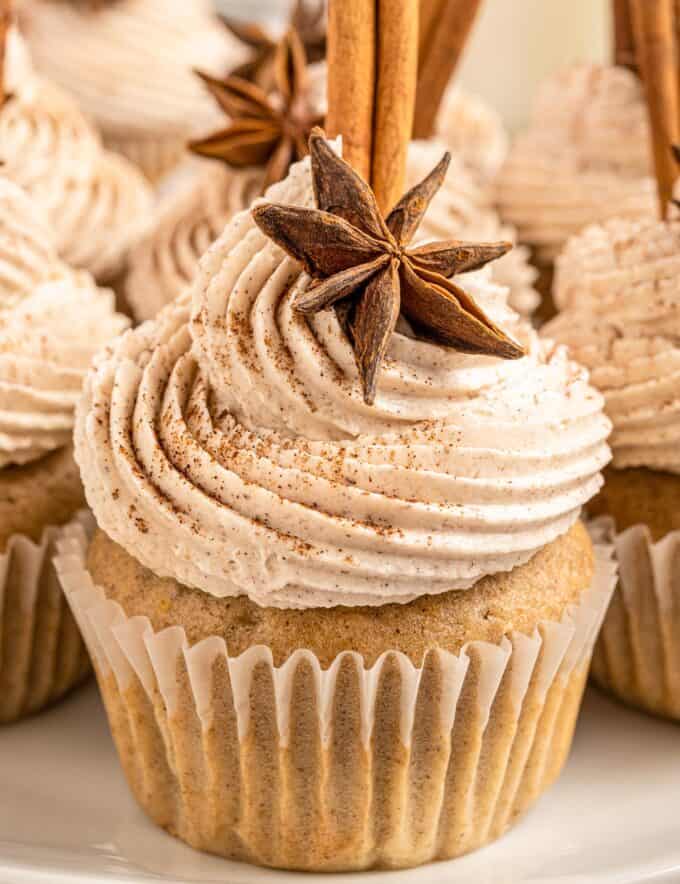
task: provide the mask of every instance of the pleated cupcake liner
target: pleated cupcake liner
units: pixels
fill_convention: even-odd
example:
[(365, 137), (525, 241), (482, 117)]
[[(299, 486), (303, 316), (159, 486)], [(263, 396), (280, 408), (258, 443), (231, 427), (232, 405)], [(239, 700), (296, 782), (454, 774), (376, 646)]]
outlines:
[(140, 169), (146, 177), (155, 186), (182, 161), (186, 153), (186, 141), (180, 138), (162, 138), (154, 139), (150, 138), (116, 137), (106, 134), (103, 139), (106, 148), (124, 156)]
[(358, 653), (342, 652), (326, 670), (309, 650), (296, 650), (282, 666), (274, 666), (271, 651), (261, 645), (231, 657), (222, 638), (212, 636), (190, 647), (180, 625), (155, 633), (146, 617), (130, 617), (95, 584), (85, 566), (87, 535), (75, 525), (60, 542), (57, 567), (64, 589), (91, 652), (118, 751), (129, 782), (140, 805), (156, 823), (194, 847), (232, 859), (288, 869), (330, 871), (409, 866), (463, 854), (501, 835), (558, 776), (569, 750), (595, 639), (616, 581), (611, 549), (599, 547), (594, 583), (558, 622), (543, 621), (530, 636), (515, 632), (498, 643), (469, 642), (457, 656), (439, 649), (429, 651), (418, 668), (401, 652), (386, 652), (369, 668)]
[(620, 533), (616, 532), (614, 519), (604, 516), (591, 522), (589, 529), (594, 539), (613, 543), (618, 564), (619, 580), (603, 625), (593, 658), (592, 675), (597, 684), (623, 701), (651, 713), (680, 721), (680, 531), (673, 531), (655, 543), (646, 525), (635, 525)]
[(39, 544), (24, 535), (12, 535), (0, 557), (0, 723), (8, 723), (38, 711), (56, 701), (83, 680), (90, 671), (89, 657), (75, 620), (63, 594), (54, 566), (54, 559), (60, 539), (76, 529), (86, 537), (91, 518), (84, 512), (79, 514), (66, 526), (45, 526)]

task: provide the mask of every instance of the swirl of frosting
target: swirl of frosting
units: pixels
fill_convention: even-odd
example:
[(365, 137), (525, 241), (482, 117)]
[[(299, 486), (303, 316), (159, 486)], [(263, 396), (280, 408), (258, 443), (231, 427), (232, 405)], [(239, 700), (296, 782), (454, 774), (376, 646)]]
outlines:
[(614, 428), (611, 439), (614, 466), (621, 468), (640, 466), (680, 473), (680, 221), (662, 222), (651, 219), (634, 221), (614, 219), (601, 226), (592, 226), (571, 242), (559, 262), (559, 301), (568, 308), (544, 328), (544, 334), (570, 346), (574, 357), (590, 369), (592, 383), (601, 390)]
[(26, 463), (68, 442), (72, 432), (75, 407), (86, 371), (95, 352), (128, 325), (125, 318), (115, 313), (113, 292), (98, 289), (89, 275), (83, 272), (73, 273), (60, 262), (50, 237), (35, 206), (21, 189), (6, 179), (0, 178), (0, 467), (13, 463)]
[(469, 94), (453, 84), (445, 92), (436, 122), (437, 135), (455, 153), (460, 156), (468, 169), (472, 171), (481, 182), (488, 183), (496, 176), (507, 156), (509, 144), (508, 136), (500, 114), (496, 110), (476, 96)]
[(637, 79), (628, 69), (594, 66), (572, 67), (547, 81), (540, 91), (528, 130), (516, 140), (498, 180), (498, 198), (502, 216), (517, 227), (521, 240), (535, 246), (539, 260), (552, 261), (565, 241), (584, 227), (614, 216), (632, 218), (655, 215), (656, 191), (650, 172), (652, 165), (645, 106), (641, 88)]
[(36, 66), (48, 77), (75, 96), (82, 110), (96, 122), (104, 136), (118, 138), (125, 134), (142, 138), (158, 135), (183, 140), (214, 125), (219, 116), (214, 104), (191, 71), (197, 66), (217, 76), (244, 60), (247, 51), (218, 24), (210, 0), (120, 0), (93, 10), (86, 4), (55, 2), (51, 0), (33, 0), (26, 11), (25, 31)]
[[(351, 348), (333, 310), (306, 320), (291, 307), (296, 290), (310, 281), (256, 226), (249, 211), (238, 214), (204, 256), (190, 296), (182, 297), (152, 321), (123, 336), (98, 362), (87, 380), (76, 423), (76, 453), (88, 498), (102, 528), (152, 571), (219, 596), (246, 594), (261, 605), (299, 607), (406, 602), (422, 594), (469, 587), (484, 575), (514, 568), (572, 525), (585, 501), (601, 487), (600, 469), (610, 457), (605, 439), (609, 431), (600, 396), (588, 386), (584, 372), (567, 359), (565, 350), (543, 345), (506, 305), (507, 295), (484, 274), (467, 274), (464, 283), (485, 310), (527, 346), (530, 355), (514, 362), (461, 354), (413, 338), (405, 324), (392, 339), (374, 408), (364, 403)], [(293, 167), (288, 178), (267, 193), (272, 200), (310, 206), (313, 200), (308, 160)]]
[(127, 161), (103, 149), (98, 137), (69, 97), (43, 80), (32, 77), (0, 111), (0, 157), (4, 164), (3, 171), (26, 190), (45, 211), (57, 238), (56, 245), (61, 256), (71, 264), (88, 270), (101, 280), (111, 279), (121, 269), (127, 250), (139, 237), (146, 226), (152, 198), (150, 188), (139, 172)]
[[(512, 226), (502, 223), (497, 213), (492, 207), (490, 190), (473, 179), (458, 156), (454, 154), (443, 186), (435, 195), (415, 237), (424, 240), (444, 240), (456, 238), (489, 242), (503, 240), (517, 242), (517, 232)], [(509, 304), (521, 315), (530, 315), (538, 305), (540, 297), (534, 286), (538, 273), (530, 263), (528, 250), (522, 246), (517, 246), (489, 266), (492, 278), (509, 291)], [(408, 185), (413, 185), (424, 178), (444, 152), (445, 147), (436, 140), (412, 142), (409, 149), (407, 172)]]

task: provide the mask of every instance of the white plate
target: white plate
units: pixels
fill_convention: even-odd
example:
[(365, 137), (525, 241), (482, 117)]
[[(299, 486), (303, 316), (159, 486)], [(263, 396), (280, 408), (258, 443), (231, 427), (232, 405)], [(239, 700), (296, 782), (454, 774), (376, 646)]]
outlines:
[(562, 779), (521, 824), (497, 844), (453, 862), (430, 865), (413, 871), (336, 876), (286, 874), (230, 863), (192, 851), (149, 823), (130, 797), (119, 768), (96, 691), (92, 685), (46, 714), (0, 731), (0, 883), (5, 884), (79, 884), (128, 882), (260, 884), (285, 881), (402, 884), (602, 884), (680, 882), (680, 730), (671, 724), (638, 715), (591, 691), (578, 728), (573, 752)]

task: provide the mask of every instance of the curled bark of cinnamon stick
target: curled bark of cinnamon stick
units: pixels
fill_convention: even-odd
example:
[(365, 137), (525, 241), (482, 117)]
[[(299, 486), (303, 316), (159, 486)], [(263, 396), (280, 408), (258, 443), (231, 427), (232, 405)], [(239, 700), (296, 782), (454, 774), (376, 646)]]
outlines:
[(326, 120), (326, 131), (330, 136), (343, 135), (343, 156), (366, 181), (370, 181), (377, 48), (375, 0), (330, 0), (328, 10), (327, 58), (328, 62), (328, 114)]
[(644, 81), (651, 131), (653, 151), (661, 217), (665, 217), (668, 204), (672, 197), (673, 185), (677, 176), (677, 167), (670, 147), (678, 141), (679, 128), (678, 117), (678, 84), (676, 68), (677, 54), (675, 42), (675, 18), (674, 0), (630, 0), (637, 61)]
[(418, 0), (377, 0), (377, 74), (375, 98), (373, 148), (371, 181), (380, 209), (386, 214), (403, 194), (407, 151), (413, 125), (418, 57)]
[(612, 0), (613, 61), (615, 65), (626, 67), (632, 70), (636, 70), (635, 48), (629, 0)]
[(415, 116), (413, 133), (416, 138), (426, 138), (432, 134), (439, 106), (450, 79), (458, 64), (482, 0), (439, 0), (435, 9), (433, 0), (423, 0), (422, 13), (427, 20), (421, 30), (422, 35), (419, 65)]

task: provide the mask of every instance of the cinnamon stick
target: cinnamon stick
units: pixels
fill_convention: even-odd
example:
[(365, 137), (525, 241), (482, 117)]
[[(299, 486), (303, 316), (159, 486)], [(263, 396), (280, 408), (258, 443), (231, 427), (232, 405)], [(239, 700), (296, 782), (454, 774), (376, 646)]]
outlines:
[(7, 44), (9, 31), (13, 20), (13, 10), (11, 0), (3, 0), (0, 3), (0, 107), (3, 106), (8, 97), (6, 89), (6, 72)]
[(629, 0), (612, 0), (613, 40), (613, 55), (614, 65), (626, 67), (632, 70), (636, 69), (635, 49)]
[(343, 156), (366, 181), (370, 181), (377, 49), (375, 0), (330, 0), (328, 10), (327, 58), (328, 64), (328, 114), (326, 120), (326, 132), (333, 137), (341, 133), (343, 139)]
[(439, 0), (436, 10), (432, 9), (431, 0), (427, 0), (426, 10), (428, 33), (423, 29), (423, 43), (419, 61), (415, 119), (413, 133), (415, 138), (427, 138), (433, 133), (437, 112), (447, 86), (460, 60), (463, 50), (481, 4), (481, 0)]
[(676, 71), (676, 61), (674, 0), (630, 0), (637, 61), (644, 81), (651, 132), (656, 177), (661, 218), (665, 217), (668, 204), (672, 197), (673, 185), (677, 175), (677, 167), (670, 147), (678, 142), (678, 83)]
[(380, 209), (386, 214), (403, 194), (407, 151), (413, 125), (418, 57), (418, 0), (376, 0), (377, 12), (377, 77), (374, 103), (373, 142), (371, 182)]

